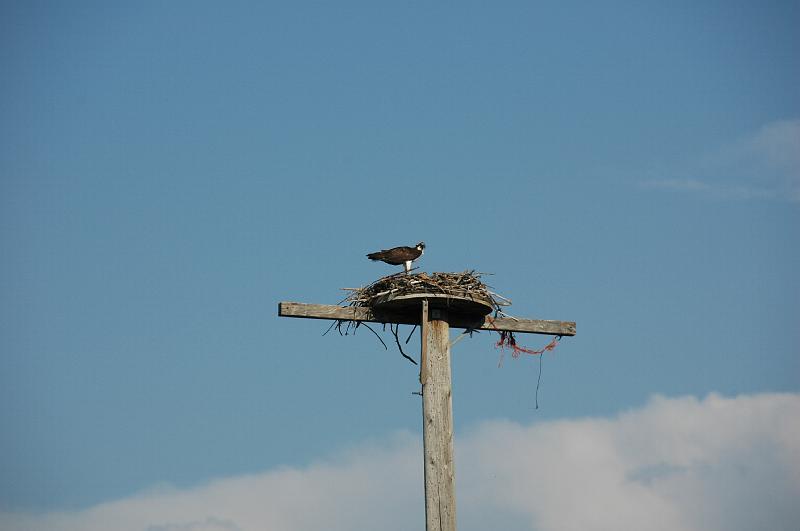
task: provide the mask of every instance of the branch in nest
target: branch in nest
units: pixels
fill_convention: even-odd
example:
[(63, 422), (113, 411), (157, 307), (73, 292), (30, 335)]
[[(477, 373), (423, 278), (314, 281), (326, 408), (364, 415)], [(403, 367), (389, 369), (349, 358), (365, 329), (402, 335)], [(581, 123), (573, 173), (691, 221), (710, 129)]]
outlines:
[(489, 290), (489, 294), (494, 298), (498, 306), (509, 306), (513, 303), (512, 302), (511, 300), (496, 293)]

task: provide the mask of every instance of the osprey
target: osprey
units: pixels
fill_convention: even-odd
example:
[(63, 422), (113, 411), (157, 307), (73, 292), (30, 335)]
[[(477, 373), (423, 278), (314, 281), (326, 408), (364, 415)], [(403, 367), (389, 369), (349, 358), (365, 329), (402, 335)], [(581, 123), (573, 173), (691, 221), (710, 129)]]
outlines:
[(412, 262), (417, 259), (423, 254), (425, 246), (424, 242), (420, 242), (413, 247), (400, 246), (365, 255), (371, 260), (375, 261), (379, 260), (392, 265), (404, 265), (406, 274), (410, 271)]

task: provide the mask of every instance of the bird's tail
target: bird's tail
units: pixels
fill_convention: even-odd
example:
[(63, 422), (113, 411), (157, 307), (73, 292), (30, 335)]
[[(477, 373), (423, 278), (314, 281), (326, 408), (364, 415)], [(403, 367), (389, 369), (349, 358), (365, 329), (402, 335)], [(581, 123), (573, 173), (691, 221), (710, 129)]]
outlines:
[(385, 256), (385, 251), (382, 251), (378, 252), (370, 253), (366, 255), (368, 259), (373, 260), (382, 260)]

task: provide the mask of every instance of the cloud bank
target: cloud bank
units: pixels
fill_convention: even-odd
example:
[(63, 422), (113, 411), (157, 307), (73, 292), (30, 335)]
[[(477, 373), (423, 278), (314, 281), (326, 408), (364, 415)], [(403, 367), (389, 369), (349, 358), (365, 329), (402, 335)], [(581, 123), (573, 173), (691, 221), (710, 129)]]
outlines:
[(783, 120), (770, 123), (751, 134), (711, 154), (687, 171), (679, 172), (684, 176), (649, 180), (640, 183), (646, 188), (677, 190), (705, 194), (724, 199), (773, 199), (800, 203), (800, 120)]
[[(507, 421), (485, 422), (467, 431), (456, 441), (458, 516), (460, 530), (490, 529), (551, 531), (636, 529), (677, 531), (770, 529), (774, 531), (796, 529), (800, 515), (800, 394), (763, 394), (728, 398), (713, 394), (703, 399), (653, 397), (645, 406), (613, 417), (542, 422), (528, 425)], [(0, 514), (0, 528), (7, 531), (49, 530), (70, 531), (213, 531), (394, 530), (421, 529), (424, 525), (420, 436), (402, 432), (382, 441), (365, 444), (301, 468), (280, 468), (256, 474), (222, 479), (189, 489), (163, 487), (80, 511), (39, 514)]]

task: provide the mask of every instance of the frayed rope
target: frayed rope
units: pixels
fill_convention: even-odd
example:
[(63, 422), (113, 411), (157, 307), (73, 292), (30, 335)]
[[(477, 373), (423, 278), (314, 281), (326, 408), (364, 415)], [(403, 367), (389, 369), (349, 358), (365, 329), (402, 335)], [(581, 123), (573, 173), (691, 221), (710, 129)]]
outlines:
[(545, 351), (553, 351), (562, 337), (559, 335), (554, 337), (549, 344), (538, 350), (534, 350), (523, 347), (516, 344), (516, 340), (512, 332), (496, 330), (501, 335), (495, 346), (495, 347), (501, 350), (498, 367), (502, 367), (506, 347), (511, 349), (513, 358), (519, 358), (521, 354), (525, 353), (530, 355), (539, 356), (539, 370), (535, 394), (535, 409), (539, 409), (538, 397), (541, 380), (543, 355)]
[(500, 338), (494, 347), (501, 349), (498, 367), (502, 366), (504, 355), (506, 348), (511, 349), (511, 354), (514, 359), (519, 358), (521, 354), (540, 355), (547, 351), (552, 351), (556, 347), (562, 336), (555, 336), (549, 344), (538, 350), (533, 350), (517, 345), (516, 340), (512, 332), (508, 331), (498, 331)]

